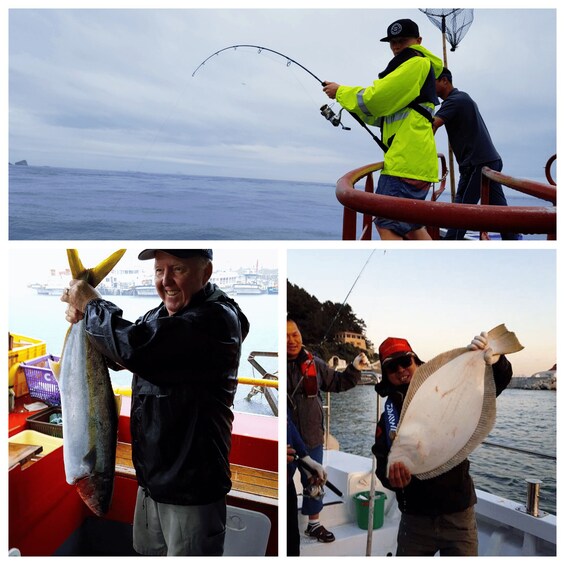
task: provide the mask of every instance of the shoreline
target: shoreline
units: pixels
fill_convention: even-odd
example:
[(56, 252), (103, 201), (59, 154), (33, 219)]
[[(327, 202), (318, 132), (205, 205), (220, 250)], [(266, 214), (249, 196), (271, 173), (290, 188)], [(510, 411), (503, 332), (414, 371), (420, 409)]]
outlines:
[(545, 390), (556, 391), (557, 387), (556, 380), (557, 382), (556, 370), (547, 371), (541, 372), (529, 377), (513, 377), (507, 388), (510, 389), (535, 390)]

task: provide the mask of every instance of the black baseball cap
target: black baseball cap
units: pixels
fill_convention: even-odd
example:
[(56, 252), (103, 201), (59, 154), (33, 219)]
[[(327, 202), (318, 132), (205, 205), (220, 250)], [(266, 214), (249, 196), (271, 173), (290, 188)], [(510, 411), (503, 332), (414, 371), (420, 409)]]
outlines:
[(387, 27), (387, 36), (379, 40), (382, 42), (389, 42), (393, 39), (400, 37), (410, 37), (419, 38), (420, 36), (418, 25), (413, 21), (409, 19), (398, 19)]
[(440, 74), (437, 78), (437, 80), (442, 79), (440, 78), (447, 77), (450, 83), (451, 81), (452, 83), (452, 74), (450, 70), (448, 68), (444, 67), (443, 68)]
[(141, 252), (138, 257), (139, 260), (146, 260), (155, 258), (156, 253), (159, 251), (165, 252), (178, 258), (188, 258), (197, 256), (201, 256), (211, 260), (213, 259), (213, 249), (146, 249)]

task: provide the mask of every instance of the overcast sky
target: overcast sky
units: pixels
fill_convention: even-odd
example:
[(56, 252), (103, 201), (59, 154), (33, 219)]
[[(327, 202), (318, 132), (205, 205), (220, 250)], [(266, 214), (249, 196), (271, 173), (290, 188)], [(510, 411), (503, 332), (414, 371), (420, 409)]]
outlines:
[(290, 250), (288, 260), (288, 281), (301, 287), (321, 301), (347, 302), (358, 317), (364, 320), (367, 326), (367, 336), (377, 348), (389, 336), (406, 338), (420, 357), (426, 361), (447, 350), (468, 345), (473, 337), (482, 331), (487, 331), (502, 323), (515, 333), (525, 349), (509, 356), (516, 374), (531, 374), (551, 368), (556, 361), (556, 280), (555, 251), (542, 249), (528, 250), (450, 250), (394, 249), (370, 251), (356, 249), (342, 250)]
[[(395, 18), (410, 18), (418, 23), (425, 47), (442, 56), (442, 33), (416, 8), (399, 8), (395, 10), (295, 9), (129, 10), (11, 9), (9, 16), (9, 162), (26, 159), (30, 165), (37, 165), (333, 182), (349, 170), (383, 158), (374, 141), (348, 116), (343, 117), (351, 132), (335, 128), (318, 113), (321, 105), (329, 102), (317, 81), (297, 66), (268, 53), (249, 49), (230, 50), (213, 58), (192, 77), (192, 73), (205, 58), (223, 48), (237, 43), (258, 44), (281, 52), (310, 69), (319, 78), (351, 85), (369, 85), (392, 57), (388, 45), (379, 41)], [(448, 63), (454, 75), (454, 84), (476, 99), (509, 175), (544, 180), (543, 166), (556, 149), (556, 11), (552, 9), (474, 10), (474, 22), (455, 53), (448, 50)], [(438, 134), (438, 150), (447, 153), (445, 133)], [(112, 6), (129, 6), (116, 1)]]

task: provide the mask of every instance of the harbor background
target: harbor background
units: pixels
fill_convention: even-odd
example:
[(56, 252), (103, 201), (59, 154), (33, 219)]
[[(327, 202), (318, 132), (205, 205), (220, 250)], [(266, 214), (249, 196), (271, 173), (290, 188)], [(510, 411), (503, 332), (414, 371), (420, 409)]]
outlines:
[[(9, 167), (9, 239), (14, 240), (318, 240), (341, 240), (343, 208), (335, 196), (335, 184), (277, 180), (112, 171), (14, 165)], [(505, 188), (509, 206), (550, 206), (547, 202)], [(343, 174), (364, 163), (352, 163)], [(527, 239), (546, 239), (545, 235), (532, 235)], [(447, 188), (440, 200), (449, 201)], [(537, 181), (546, 183), (545, 178), (532, 178)]]
[[(11, 288), (9, 307), (9, 330), (13, 333), (46, 341), (47, 353), (60, 356), (65, 336), (69, 326), (65, 319), (66, 304), (60, 301), (60, 296), (38, 295), (33, 288)], [(278, 351), (278, 335), (276, 322), (278, 314), (278, 296), (268, 294), (235, 296), (234, 298), (250, 321), (250, 332), (242, 347), (239, 375), (249, 377), (261, 377), (247, 360), (251, 351)], [(157, 306), (160, 302), (159, 297), (133, 296), (104, 296), (103, 298), (113, 301), (123, 310), (125, 318), (134, 321), (148, 310)], [(238, 385), (234, 408), (239, 411), (268, 415), (272, 413), (266, 400), (262, 394), (257, 394), (250, 400), (245, 399), (251, 389), (251, 385)], [(111, 372), (111, 378), (114, 386), (125, 387), (131, 386), (131, 373), (127, 371)], [(278, 374), (278, 358), (257, 357), (257, 361), (271, 373)]]
[[(470, 456), (471, 467), (470, 471), (477, 488), (522, 503), (526, 504), (526, 478), (534, 478), (542, 480), (540, 495), (540, 510), (556, 514), (556, 461), (537, 456), (495, 447), (481, 445)], [(535, 391), (507, 389), (497, 399), (497, 417), (495, 426), (485, 441), (556, 456), (556, 405), (557, 397), (555, 391)], [(377, 395), (372, 385), (360, 386), (341, 394), (332, 394), (330, 402), (330, 432), (338, 440), (341, 450), (370, 458), (377, 418)], [(381, 398), (381, 411), (385, 400)]]

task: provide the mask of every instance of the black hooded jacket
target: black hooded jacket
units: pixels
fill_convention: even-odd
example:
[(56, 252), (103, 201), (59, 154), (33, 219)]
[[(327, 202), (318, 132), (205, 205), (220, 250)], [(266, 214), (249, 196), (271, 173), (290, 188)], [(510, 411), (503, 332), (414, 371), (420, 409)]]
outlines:
[(133, 373), (131, 423), (133, 461), (139, 483), (154, 500), (165, 503), (185, 505), (207, 504), (218, 500), (230, 491), (231, 485), (228, 455), (231, 447), (232, 407), (237, 385), (237, 375), (242, 343), (249, 331), (249, 322), (237, 304), (215, 285), (209, 283), (193, 297), (188, 306), (171, 316), (163, 304), (147, 313), (134, 324), (123, 319), (121, 310), (111, 302), (99, 299), (89, 301), (85, 314), (85, 327), (90, 340), (109, 360)]

